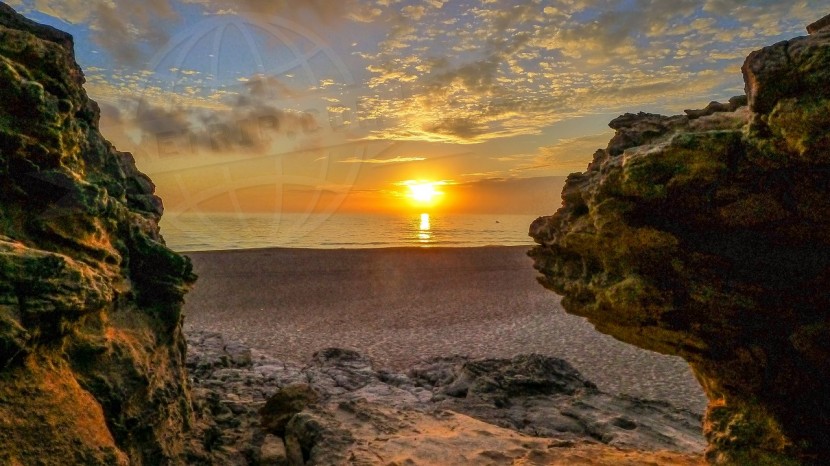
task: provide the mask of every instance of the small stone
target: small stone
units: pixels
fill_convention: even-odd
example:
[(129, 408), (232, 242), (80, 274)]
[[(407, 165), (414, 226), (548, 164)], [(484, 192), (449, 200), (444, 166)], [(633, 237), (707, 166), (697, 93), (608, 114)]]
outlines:
[(289, 464), (285, 445), (282, 439), (276, 436), (270, 434), (266, 435), (260, 450), (260, 466), (285, 466)]
[(305, 409), (308, 405), (316, 403), (319, 397), (313, 388), (306, 384), (298, 384), (285, 387), (274, 394), (260, 410), (261, 422), (262, 428), (267, 432), (277, 435), (283, 436), (285, 433), (285, 427), (293, 416)]
[(225, 350), (229, 358), (231, 364), (236, 367), (250, 367), (252, 364), (252, 356), (251, 349), (236, 343), (228, 343), (225, 348)]
[(292, 466), (304, 464), (304, 460), (302, 452), (302, 448), (298, 439), (292, 435), (288, 435), (285, 440), (285, 444), (287, 455), (287, 464)]

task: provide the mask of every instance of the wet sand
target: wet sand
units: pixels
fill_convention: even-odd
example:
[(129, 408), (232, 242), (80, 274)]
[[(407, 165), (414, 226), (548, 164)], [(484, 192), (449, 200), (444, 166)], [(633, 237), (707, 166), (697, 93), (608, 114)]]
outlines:
[(639, 349), (597, 332), (585, 319), (564, 313), (556, 295), (540, 286), (525, 247), (485, 247), (481, 248), (403, 248), (332, 250), (300, 249), (267, 249), (189, 253), (200, 279), (187, 297), (185, 330), (214, 330), (281, 359), (303, 362), (319, 349), (335, 346), (353, 348), (369, 355), (378, 366), (401, 369), (420, 359), (435, 356), (458, 354), (476, 357), (508, 357), (521, 353), (539, 353), (566, 359), (603, 390), (668, 401), (701, 413), (705, 407), (705, 397), (683, 360)]

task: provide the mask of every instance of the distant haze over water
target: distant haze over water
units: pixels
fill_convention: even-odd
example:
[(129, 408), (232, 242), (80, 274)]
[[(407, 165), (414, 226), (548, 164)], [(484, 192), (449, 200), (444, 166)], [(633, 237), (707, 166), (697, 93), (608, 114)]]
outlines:
[(408, 246), (439, 247), (467, 247), (496, 245), (511, 246), (531, 245), (533, 241), (528, 235), (528, 228), (536, 215), (502, 215), (419, 213), (393, 215), (387, 214), (329, 214), (273, 213), (252, 214), (212, 213), (208, 214), (187, 213), (183, 214), (165, 214), (161, 223), (162, 233), (169, 247), (178, 251), (199, 251), (277, 247), (334, 249), (341, 248), (375, 248)]

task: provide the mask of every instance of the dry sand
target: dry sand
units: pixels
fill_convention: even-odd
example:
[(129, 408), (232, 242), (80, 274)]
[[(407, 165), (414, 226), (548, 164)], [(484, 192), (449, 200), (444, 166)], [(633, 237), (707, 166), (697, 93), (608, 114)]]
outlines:
[(381, 367), (400, 369), (425, 357), (458, 354), (476, 357), (504, 357), (534, 352), (566, 359), (603, 390), (668, 401), (701, 413), (705, 407), (705, 397), (684, 361), (626, 345), (596, 331), (585, 319), (564, 313), (556, 295), (539, 285), (525, 247), (487, 247), (483, 248), (405, 248), (333, 250), (292, 249), (265, 249), (196, 253), (188, 253), (200, 278), (185, 304), (186, 329), (216, 331), (282, 359), (304, 362), (317, 350), (332, 346), (352, 348), (367, 354)]

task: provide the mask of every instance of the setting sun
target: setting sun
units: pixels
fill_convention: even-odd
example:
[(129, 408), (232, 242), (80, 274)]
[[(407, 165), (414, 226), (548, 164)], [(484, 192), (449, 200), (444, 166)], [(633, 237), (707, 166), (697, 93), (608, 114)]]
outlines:
[(422, 184), (410, 185), (411, 197), (415, 200), (419, 202), (430, 203), (440, 193), (437, 191), (432, 183), (424, 183)]
[(406, 195), (411, 201), (414, 204), (418, 206), (432, 206), (445, 194), (435, 187), (445, 184), (444, 182), (421, 181), (409, 180), (402, 183), (400, 183), (408, 187), (409, 191)]

